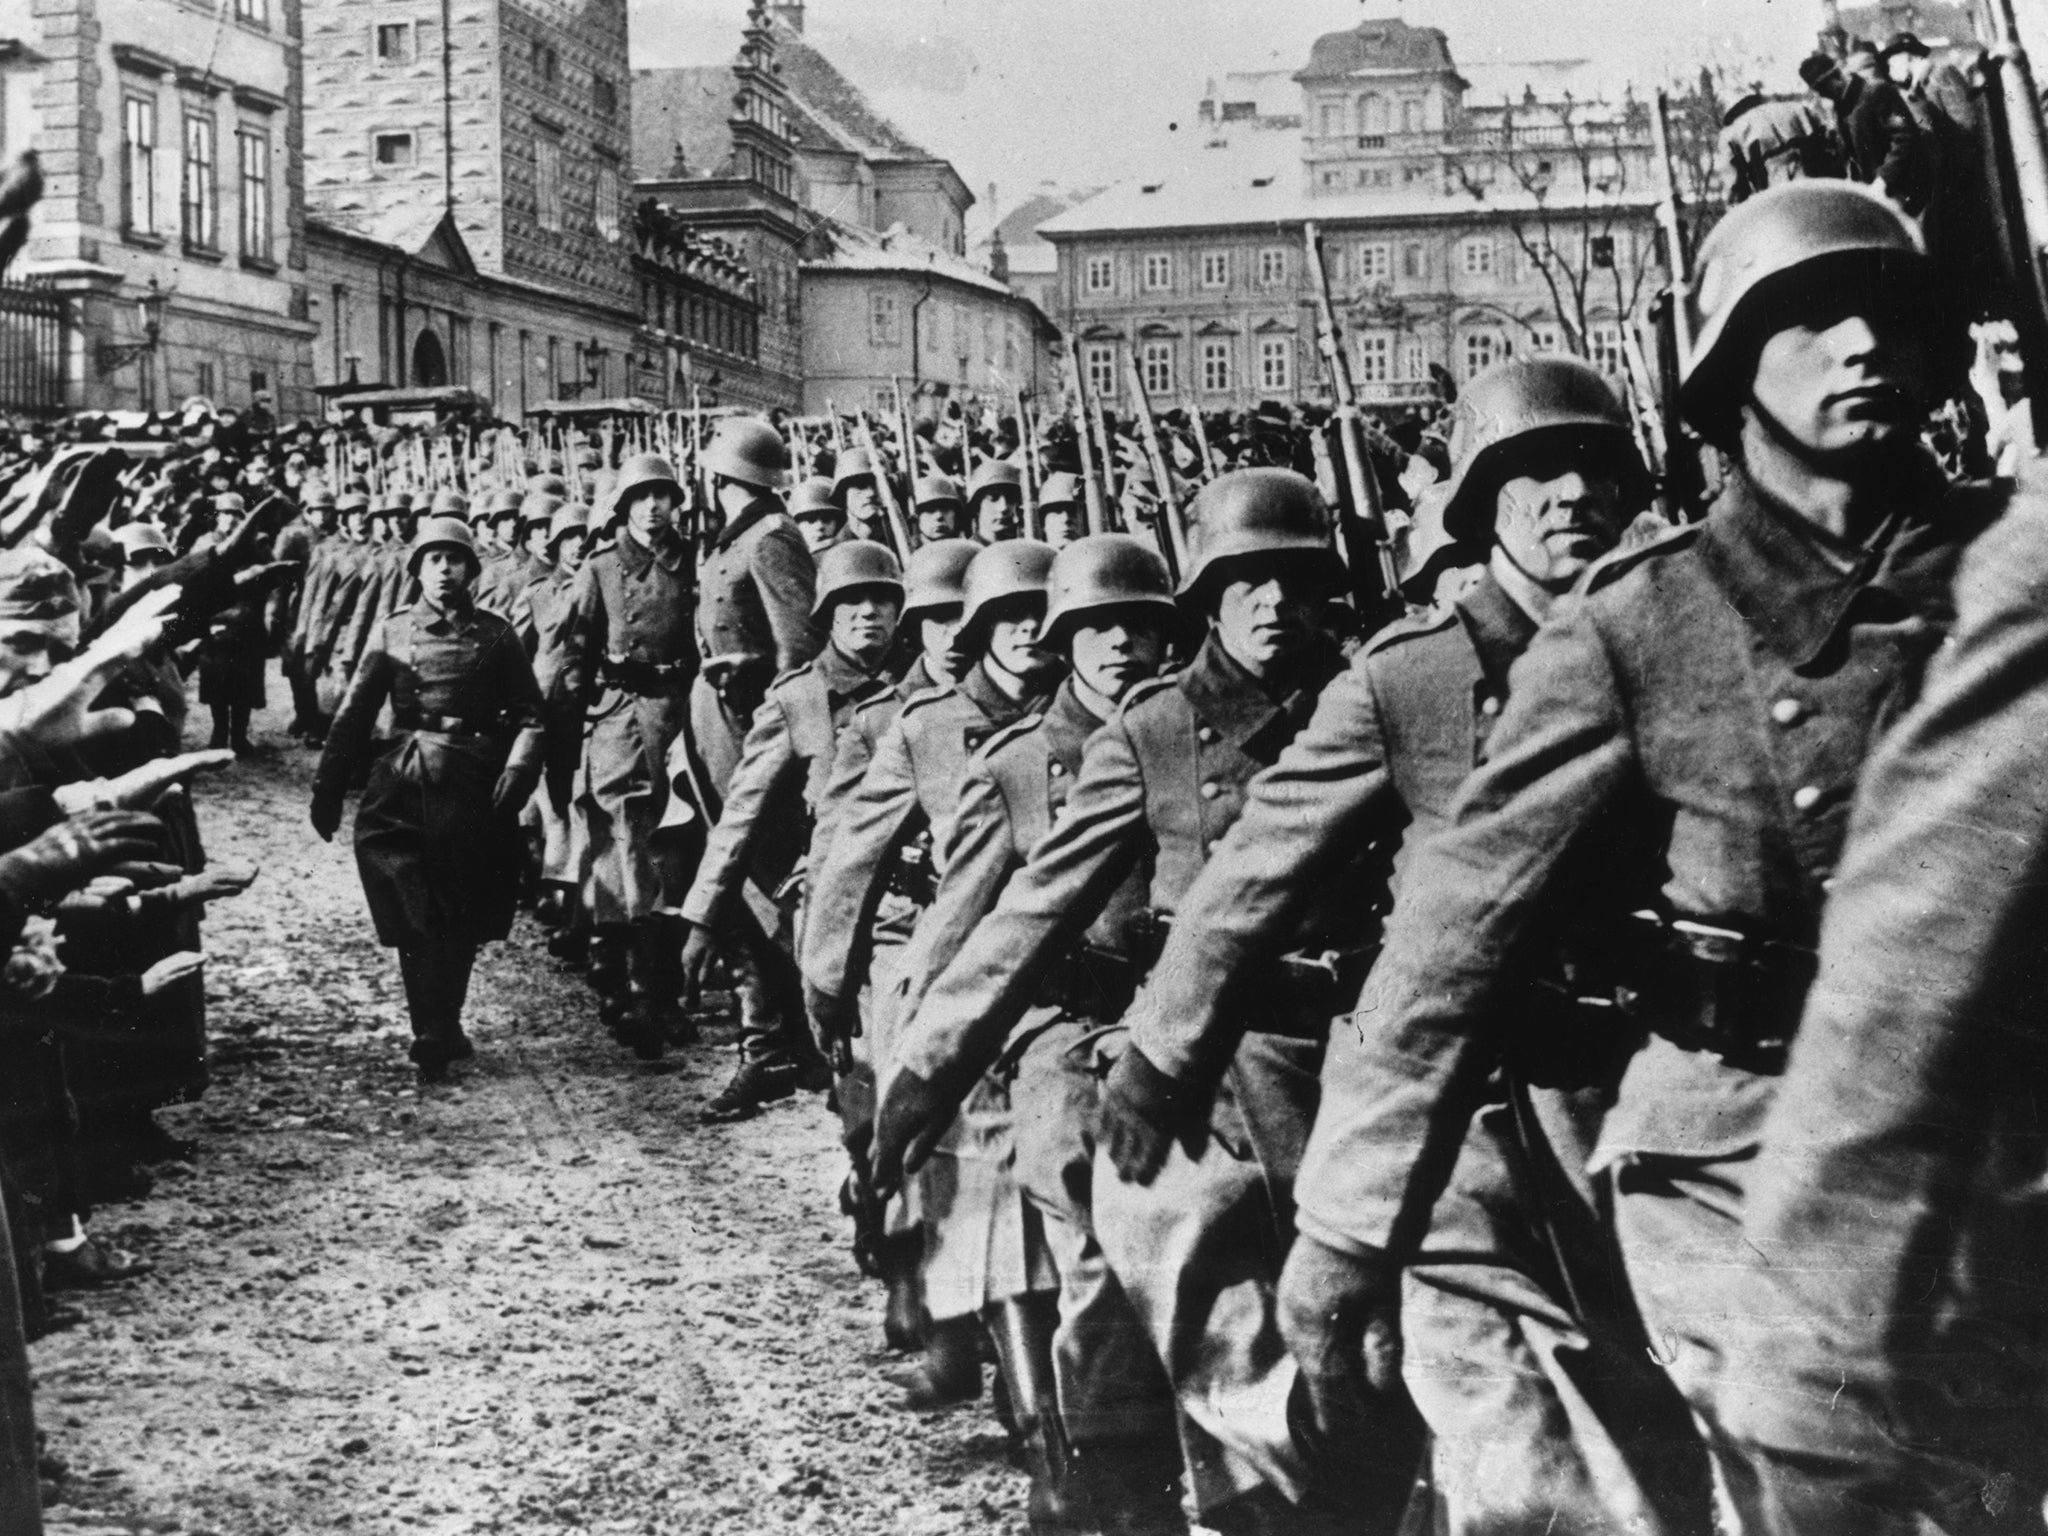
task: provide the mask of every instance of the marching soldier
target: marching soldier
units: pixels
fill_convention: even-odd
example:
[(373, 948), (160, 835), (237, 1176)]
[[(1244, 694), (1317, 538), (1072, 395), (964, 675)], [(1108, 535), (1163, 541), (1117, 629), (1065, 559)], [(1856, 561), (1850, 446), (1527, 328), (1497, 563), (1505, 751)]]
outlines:
[(958, 481), (944, 474), (933, 473), (917, 478), (914, 489), (915, 525), (917, 539), (920, 544), (961, 535), (963, 495)]
[(1853, 183), (1806, 180), (1764, 192), (1732, 212), (1701, 249), (1697, 338), (1680, 397), (1689, 421), (1731, 461), (1726, 485), (1703, 521), (1602, 563), (1540, 629), (1514, 671), (1515, 688), (1446, 828), (1410, 856), (1382, 955), (1350, 1026), (1334, 1031), (1320, 1113), (1300, 1177), (1301, 1232), (1284, 1279), (1292, 1336), (1320, 1423), (1329, 1424), (1392, 1374), (1398, 1267), (1412, 1260), (1505, 1039), (1528, 1062), (1584, 1047), (1583, 1019), (1550, 1029), (1523, 962), (1552, 940), (1547, 918), (1589, 905), (1565, 886), (1595, 861), (1598, 923), (1633, 963), (1626, 994), (1639, 1032), (1589, 1166), (1614, 1226), (1635, 1303), (1676, 1384), (1702, 1412), (1723, 1351), (1728, 1272), (1762, 1124), (1812, 973), (1822, 902), (1839, 855), (1851, 790), (1871, 742), (1911, 697), (1944, 626), (1957, 551), (1997, 510), (1995, 495), (1947, 488), (1917, 440), (1932, 389), (1959, 368), (1917, 233), (1891, 203)]
[(540, 666), (550, 680), (550, 795), (557, 813), (568, 814), (573, 798), (588, 830), (590, 866), (582, 903), (591, 923), (590, 980), (600, 999), (602, 1019), (643, 1059), (660, 1059), (673, 1023), (676, 976), (666, 957), (681, 946), (669, 919), (687, 892), (690, 869), (686, 839), (667, 819), (676, 790), (667, 769), (671, 750), (688, 729), (689, 687), (698, 665), (691, 632), (693, 597), (689, 551), (673, 525), (684, 494), (667, 460), (643, 453), (622, 464), (614, 506), (624, 527), (614, 543), (583, 561), (555, 649)]
[(342, 651), (342, 641), (355, 606), (360, 602), (374, 553), (368, 527), (368, 499), (363, 493), (349, 492), (336, 499), (340, 526), (321, 585), (309, 588), (301, 610), (307, 670), (323, 690), (323, 709), (345, 690), (354, 657)]
[(1045, 643), (1068, 657), (1072, 669), (1045, 712), (999, 733), (971, 763), (943, 852), (944, 871), (932, 910), (913, 941), (903, 1029), (876, 1133), (876, 1180), (887, 1190), (899, 1185), (906, 1161), (919, 1165), (984, 1070), (996, 1069), (1011, 1102), (1017, 1182), (1036, 1210), (1060, 1277), (1056, 1326), (1037, 1297), (1014, 1298), (1001, 1308), (991, 1325), (1016, 1418), (1033, 1456), (1032, 1523), (1150, 1531), (1186, 1529), (1173, 1490), (1180, 1477), (1172, 1395), (1094, 1235), (1090, 1205), (1096, 1100), (1094, 1040), (1123, 1013), (1134, 981), (1133, 927), (1144, 919), (1145, 882), (1135, 871), (1105, 905), (1072, 960), (1046, 978), (1037, 1001), (1007, 1041), (978, 1031), (981, 1019), (918, 1010), (924, 990), (996, 904), (1004, 886), (1062, 815), (1089, 737), (1114, 715), (1117, 704), (1164, 663), (1176, 617), (1168, 574), (1158, 554), (1137, 540), (1113, 533), (1071, 544), (1051, 565)]
[[(958, 648), (974, 663), (956, 685), (911, 697), (882, 734), (858, 789), (839, 809), (815, 876), (801, 953), (806, 993), (818, 1037), (833, 1041), (850, 1037), (863, 981), (872, 993), (867, 1046), (878, 1080), (888, 1073), (902, 987), (903, 946), (880, 927), (884, 896), (892, 891), (923, 913), (933, 896), (935, 840), (951, 820), (970, 756), (1000, 729), (1043, 708), (1056, 681), (1056, 662), (1036, 645), (1052, 551), (1031, 540), (982, 549), (967, 568)], [(906, 1215), (921, 1218), (925, 1307), (931, 1318), (923, 1359), (904, 1381), (907, 1407), (926, 1409), (974, 1399), (980, 1392), (980, 1313), (987, 1302), (1030, 1289), (1025, 1234), (1016, 1226), (997, 1231), (990, 1223), (1017, 1206), (1007, 1171), (1007, 1105), (986, 1095), (951, 1142), (945, 1166), (926, 1177)]]
[[(1456, 790), (1482, 757), (1509, 690), (1511, 667), (1555, 602), (1618, 538), (1646, 488), (1624, 408), (1600, 374), (1575, 358), (1543, 357), (1499, 364), (1465, 386), (1452, 420), (1452, 471), (1441, 506), (1443, 534), (1468, 556), (1486, 551), (1485, 571), (1454, 602), (1382, 631), (1320, 697), (1312, 720), (1271, 769), (1252, 781), (1243, 814), (1186, 895), (1131, 1027), (1131, 1050), (1174, 1085), (1163, 1105), (1186, 1103), (1234, 1043), (1230, 1000), (1272, 957), (1328, 872), (1368, 843), (1392, 859), (1387, 895), (1395, 897), (1416, 847), (1445, 823)], [(1434, 1483), (1452, 1533), (1540, 1528), (1554, 1515), (1571, 1529), (1671, 1530), (1654, 1513), (1669, 1484), (1664, 1441), (1632, 1446), (1647, 1424), (1685, 1445), (1685, 1408), (1624, 1326), (1573, 1315), (1574, 1288), (1555, 1273), (1546, 1233), (1515, 1205), (1534, 1159), (1559, 1170), (1553, 1188), (1574, 1182), (1592, 1148), (1574, 1116), (1608, 1086), (1592, 1081), (1578, 1096), (1519, 1086), (1521, 1116), (1498, 1101), (1475, 1123), (1420, 1260), (1404, 1284), (1405, 1381), (1434, 1436)], [(1591, 1201), (1565, 1230), (1582, 1251), (1593, 1241)], [(1587, 1357), (1598, 1359), (1602, 1388), (1589, 1396), (1580, 1383)], [(1160, 1138), (1180, 1130), (1172, 1119), (1151, 1127)], [(1574, 1440), (1595, 1438), (1589, 1455)]]
[(832, 481), (821, 476), (813, 476), (804, 480), (792, 494), (788, 509), (814, 559), (819, 561), (826, 550), (849, 538), (845, 513), (834, 499)]
[(355, 820), (355, 856), (380, 943), (397, 949), (415, 1039), (409, 1052), (423, 1082), (443, 1079), (450, 1064), (474, 1054), (460, 1021), (476, 950), (510, 932), (519, 873), (518, 816), (533, 792), (542, 768), (541, 697), (528, 660), (505, 622), (476, 609), (469, 596), (478, 568), (469, 529), (458, 517), (427, 519), (413, 543), (409, 564), (421, 592), (413, 607), (380, 623), (329, 733), (316, 776), (311, 819), (322, 840), (331, 840), (380, 711), (389, 702), (399, 740), (372, 770)]
[(1017, 465), (1005, 460), (989, 459), (973, 473), (968, 490), (967, 517), (972, 535), (986, 545), (1019, 537), (1022, 531), (1022, 477)]
[(876, 483), (876, 470), (866, 449), (856, 447), (839, 456), (835, 467), (834, 494), (844, 512), (847, 532), (853, 537), (892, 544), (883, 501)]
[(1058, 551), (1087, 532), (1082, 505), (1082, 491), (1078, 477), (1062, 470), (1047, 476), (1039, 495), (1038, 510), (1042, 537)]
[[(808, 546), (784, 510), (777, 492), (788, 476), (788, 447), (773, 426), (755, 417), (723, 421), (701, 457), (711, 484), (713, 527), (700, 563), (696, 635), (702, 667), (690, 690), (691, 766), (706, 821), (718, 817), (752, 717), (773, 679), (811, 660), (823, 639), (814, 621), (815, 567)], [(793, 1047), (802, 1043), (802, 988), (795, 962), (751, 911), (734, 911), (727, 917), (745, 1034), (757, 1040), (778, 1039)], [(749, 1058), (743, 1057), (730, 1083), (705, 1109), (714, 1118), (742, 1117), (757, 1108), (756, 1089), (780, 1089), (779, 1073), (749, 1070)]]
[(300, 623), (318, 552), (332, 541), (337, 516), (335, 493), (320, 482), (305, 484), (300, 515), (280, 531), (274, 543), (274, 558), (298, 562), (303, 567), (295, 580), (280, 587), (272, 600), (279, 604), (278, 614), (289, 614), (289, 623), (279, 635), (280, 669), (291, 693), (293, 712), (286, 734), (295, 738), (317, 740), (324, 726), (312, 675), (306, 670)]
[[(747, 902), (762, 925), (778, 932), (788, 926), (777, 897), (797, 874), (832, 764), (835, 742), (858, 706), (887, 692), (893, 680), (886, 668), (904, 599), (901, 567), (886, 546), (850, 539), (827, 551), (818, 568), (816, 618), (829, 637), (817, 657), (777, 681), (756, 716), (681, 915), (692, 925), (683, 955), (686, 996), (694, 998), (737, 902)], [(809, 1040), (790, 1041), (784, 1031), (801, 1025), (801, 1017), (749, 1015), (742, 1019), (739, 1071), (729, 1089), (705, 1111), (710, 1120), (741, 1118), (795, 1091), (812, 1050)]]
[[(905, 602), (898, 629), (896, 666), (905, 667), (900, 681), (855, 710), (838, 736), (814, 821), (808, 856), (799, 956), (806, 950), (817, 907), (815, 892), (842, 809), (857, 795), (882, 738), (907, 700), (931, 690), (951, 687), (961, 668), (956, 643), (962, 621), (965, 573), (982, 548), (969, 539), (924, 544), (912, 555), (905, 573)], [(851, 1036), (828, 1037), (837, 1076), (835, 1097), (851, 1167), (842, 1202), (855, 1227), (854, 1251), (863, 1268), (884, 1280), (889, 1290), (883, 1331), (890, 1346), (903, 1352), (917, 1348), (921, 1294), (918, 1281), (923, 1242), (914, 1212), (900, 1199), (884, 1210), (871, 1186), (869, 1160), (876, 1104), (872, 986), (860, 990)], [(893, 956), (907, 941), (919, 907), (900, 889), (883, 892), (862, 941), (868, 948), (870, 976), (893, 975)]]
[[(1339, 1517), (1333, 1509), (1294, 1510), (1313, 1490), (1285, 1411), (1292, 1372), (1273, 1316), (1281, 1237), (1291, 1230), (1292, 1175), (1315, 1103), (1315, 1074), (1362, 904), (1352, 882), (1332, 876), (1273, 962), (1243, 987), (1235, 1048), (1188, 1104), (1186, 1088), (1128, 1052), (1110, 1073), (1102, 1109), (1113, 1157), (1130, 1160), (1117, 1137), (1172, 1117), (1189, 1130), (1179, 1143), (1148, 1148), (1157, 1170), (1150, 1184), (1124, 1183), (1100, 1155), (1093, 1185), (1096, 1236), (1142, 1321), (1180, 1403), (1184, 1445), (1201, 1522), (1220, 1531), (1302, 1528)], [(1128, 877), (1144, 873), (1148, 917), (1135, 941), (1148, 951), (1243, 805), (1246, 783), (1295, 737), (1338, 658), (1318, 624), (1322, 601), (1340, 578), (1328, 511), (1309, 480), (1286, 470), (1253, 470), (1218, 477), (1195, 501), (1182, 606), (1208, 628), (1197, 657), (1176, 676), (1139, 685), (1089, 743), (1061, 818), (923, 1000), (932, 1018), (972, 1019), (991, 1038), (1012, 1029)], [(1390, 1452), (1402, 1495), (1412, 1462)]]

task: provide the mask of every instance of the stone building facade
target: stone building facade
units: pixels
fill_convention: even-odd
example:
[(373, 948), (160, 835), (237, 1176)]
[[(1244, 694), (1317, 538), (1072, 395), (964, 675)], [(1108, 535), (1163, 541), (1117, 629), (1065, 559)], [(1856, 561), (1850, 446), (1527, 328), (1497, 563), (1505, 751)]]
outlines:
[(1163, 167), (1118, 185), (1037, 227), (1060, 253), (1050, 306), (1093, 384), (1112, 400), (1123, 397), (1128, 363), (1134, 360), (1153, 400), (1245, 409), (1263, 399), (1326, 398), (1305, 235), (1315, 225), (1360, 395), (1379, 406), (1429, 398), (1442, 390), (1437, 371), (1461, 380), (1510, 352), (1573, 350), (1617, 375), (1625, 368), (1625, 326), (1662, 281), (1649, 110), (1630, 95), (1574, 91), (1567, 71), (1532, 68), (1517, 86), (1499, 78), (1483, 94), (1455, 63), (1443, 32), (1384, 19), (1321, 38), (1292, 80), (1292, 111), (1269, 80), (1244, 86), (1245, 101), (1204, 102), (1195, 143)]
[[(27, 247), (13, 274), (65, 296), (69, 304), (61, 371), (64, 408), (156, 408), (197, 394), (239, 408), (261, 393), (285, 416), (315, 411), (308, 347), (313, 332), (305, 274), (299, 0), (0, 0), (0, 38), (10, 40), (0, 74), (9, 157), (32, 144), (40, 154), (46, 188)], [(161, 297), (159, 340), (148, 348), (141, 298)]]

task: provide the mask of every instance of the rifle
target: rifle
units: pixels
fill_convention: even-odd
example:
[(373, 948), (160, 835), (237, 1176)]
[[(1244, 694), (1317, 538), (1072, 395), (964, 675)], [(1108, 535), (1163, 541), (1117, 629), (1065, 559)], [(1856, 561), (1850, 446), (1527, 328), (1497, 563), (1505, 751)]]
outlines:
[(901, 442), (903, 469), (910, 495), (914, 501), (919, 470), (916, 439), (913, 432), (910, 409), (899, 378), (891, 377), (896, 404), (897, 428)]
[(1081, 464), (1088, 534), (1094, 535), (1105, 532), (1106, 526), (1103, 489), (1097, 475), (1094, 449), (1089, 431), (1087, 402), (1073, 339), (1068, 336), (1063, 363)]
[(1038, 492), (1043, 483), (1043, 472), (1032, 422), (1025, 412), (1021, 390), (1015, 392), (1020, 447), (1023, 513), (1026, 536), (1035, 539), (1042, 539), (1042, 527), (1037, 504)]
[(1654, 391), (1657, 407), (1651, 412), (1661, 424), (1653, 436), (1662, 442), (1662, 463), (1650, 463), (1659, 474), (1658, 509), (1670, 520), (1680, 520), (1685, 506), (1695, 504), (1703, 485), (1700, 445), (1685, 432), (1678, 404), (1679, 383), (1692, 350), (1690, 303), (1691, 269), (1681, 218), (1681, 205), (1670, 146), (1668, 94), (1658, 91), (1651, 122), (1658, 177), (1658, 221), (1672, 278), (1666, 292), (1660, 295), (1652, 311), (1658, 343), (1654, 374), (1649, 357), (1643, 358), (1643, 388)]
[(867, 450), (873, 470), (873, 478), (882, 502), (891, 533), (906, 560), (915, 547), (910, 526), (895, 496), (886, 465), (876, 444), (866, 411), (862, 410), (857, 414), (856, 421), (862, 446)]
[[(1312, 221), (1305, 224), (1306, 253), (1315, 290), (1318, 341), (1337, 405), (1334, 421), (1341, 464), (1340, 486), (1349, 502), (1349, 516), (1336, 546), (1352, 574), (1354, 593), (1362, 613), (1386, 605), (1402, 607), (1398, 571), (1375, 471), (1367, 455), (1366, 435), (1320, 249), (1319, 227)], [(1376, 553), (1379, 584), (1377, 591), (1367, 589), (1362, 568), (1368, 540)]]
[(1195, 432), (1202, 462), (1202, 479), (1204, 483), (1216, 477), (1219, 472), (1218, 464), (1207, 433), (1206, 422), (1197, 402), (1191, 402), (1189, 409), (1194, 423)]
[(1181, 524), (1181, 511), (1166, 458), (1161, 448), (1150, 403), (1135, 359), (1126, 356), (1127, 379), (1137, 411), (1144, 445), (1157, 485), (1159, 500), (1155, 536), (1172, 584), (1178, 588), (1181, 571), (1186, 568), (1186, 533)]

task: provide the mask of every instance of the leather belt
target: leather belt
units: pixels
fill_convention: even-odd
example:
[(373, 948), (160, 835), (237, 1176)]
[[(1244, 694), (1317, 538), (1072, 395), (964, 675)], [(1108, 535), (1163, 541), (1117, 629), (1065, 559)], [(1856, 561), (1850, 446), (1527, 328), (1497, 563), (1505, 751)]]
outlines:
[(394, 727), (401, 732), (425, 732), (456, 737), (480, 737), (498, 734), (505, 727), (502, 717), (474, 718), (442, 715), (421, 711), (394, 714)]

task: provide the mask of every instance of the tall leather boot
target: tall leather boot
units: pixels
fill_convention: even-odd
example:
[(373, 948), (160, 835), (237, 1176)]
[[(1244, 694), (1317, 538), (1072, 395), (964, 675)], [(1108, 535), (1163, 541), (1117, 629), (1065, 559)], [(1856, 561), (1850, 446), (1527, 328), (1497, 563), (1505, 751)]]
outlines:
[(924, 1311), (921, 1277), (924, 1237), (920, 1228), (881, 1236), (877, 1242), (877, 1254), (887, 1297), (882, 1324), (887, 1347), (900, 1353), (910, 1354), (922, 1348), (929, 1320)]
[(608, 924), (593, 928), (588, 946), (588, 981), (599, 1002), (601, 1023), (616, 1036), (624, 1013), (628, 989), (628, 957), (631, 931), (624, 925)]
[(931, 1323), (927, 1330), (923, 1352), (909, 1367), (885, 1373), (885, 1378), (904, 1390), (899, 1406), (911, 1412), (936, 1412), (977, 1400), (982, 1390), (981, 1356), (984, 1336), (981, 1321), (970, 1314)]
[(1190, 1527), (1182, 1501), (1184, 1464), (1177, 1438), (1163, 1438), (1159, 1441), (1089, 1444), (1075, 1447), (1075, 1464), (1094, 1523), (1101, 1536), (1188, 1536)]
[(631, 1048), (635, 1056), (642, 1061), (659, 1061), (665, 1053), (667, 1041), (667, 1022), (662, 1003), (659, 954), (661, 931), (654, 919), (646, 918), (632, 924), (627, 967), (627, 987), (616, 1033), (621, 1042)]
[(645, 965), (651, 986), (655, 989), (663, 1025), (668, 1043), (679, 1046), (693, 1045), (698, 1037), (697, 1021), (682, 1008), (683, 981), (682, 950), (688, 935), (688, 924), (679, 916), (663, 913), (650, 918), (649, 949)]
[(988, 1309), (987, 1322), (1005, 1383), (1017, 1432), (1024, 1446), (1032, 1478), (1028, 1514), (1032, 1532), (1077, 1533), (1094, 1530), (1094, 1522), (1075, 1470), (1058, 1405), (1053, 1358), (1053, 1336), (1057, 1321), (1057, 1299), (1049, 1293), (1012, 1296)]

